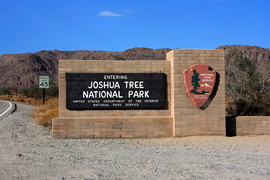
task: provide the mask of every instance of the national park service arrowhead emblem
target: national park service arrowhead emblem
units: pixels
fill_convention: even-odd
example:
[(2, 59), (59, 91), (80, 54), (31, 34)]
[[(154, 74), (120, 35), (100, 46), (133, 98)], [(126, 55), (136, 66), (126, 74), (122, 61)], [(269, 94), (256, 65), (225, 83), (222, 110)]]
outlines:
[(216, 93), (218, 87), (219, 81), (219, 74), (210, 67), (211, 66), (200, 64), (191, 65), (189, 71), (188, 69), (184, 70), (183, 75), (184, 73), (184, 79), (186, 90), (189, 96), (193, 102), (196, 107), (200, 109), (205, 109), (210, 104)]

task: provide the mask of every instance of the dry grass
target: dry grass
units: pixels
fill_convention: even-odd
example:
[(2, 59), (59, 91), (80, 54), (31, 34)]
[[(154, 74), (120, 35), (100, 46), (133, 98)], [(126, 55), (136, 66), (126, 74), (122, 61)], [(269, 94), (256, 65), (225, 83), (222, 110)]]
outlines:
[(49, 100), (43, 105), (39, 106), (33, 110), (31, 116), (35, 118), (35, 122), (41, 125), (47, 126), (51, 126), (53, 118), (58, 117), (59, 112), (58, 103), (58, 98), (54, 98)]
[(0, 99), (10, 101), (22, 102), (22, 103), (31, 105), (36, 106), (38, 106), (42, 104), (42, 100), (41, 99), (37, 99), (28, 97), (21, 94), (17, 94), (19, 95), (0, 95)]
[(50, 126), (52, 123), (52, 119), (56, 117), (58, 117), (59, 112), (58, 105), (58, 98), (52, 98), (46, 101), (44, 105), (42, 104), (42, 100), (40, 99), (31, 98), (20, 94), (16, 95), (2, 95), (1, 94), (0, 99), (4, 100), (20, 102), (31, 105), (36, 106), (30, 116), (34, 118), (35, 118), (35, 122), (38, 124), (46, 126)]

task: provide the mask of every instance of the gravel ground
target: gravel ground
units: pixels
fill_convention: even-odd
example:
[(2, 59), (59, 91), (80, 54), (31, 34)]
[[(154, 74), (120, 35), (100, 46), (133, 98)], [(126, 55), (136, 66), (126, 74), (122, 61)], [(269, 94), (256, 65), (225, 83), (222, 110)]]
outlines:
[(16, 112), (1, 120), (0, 121), (0, 180), (11, 179), (92, 179), (165, 179), (270, 179), (270, 136), (239, 137), (218, 137), (214, 136), (208, 137), (160, 138), (162, 139), (54, 139), (50, 133), (50, 129), (34, 124), (33, 119), (27, 116), (34, 107), (17, 103), (18, 107)]

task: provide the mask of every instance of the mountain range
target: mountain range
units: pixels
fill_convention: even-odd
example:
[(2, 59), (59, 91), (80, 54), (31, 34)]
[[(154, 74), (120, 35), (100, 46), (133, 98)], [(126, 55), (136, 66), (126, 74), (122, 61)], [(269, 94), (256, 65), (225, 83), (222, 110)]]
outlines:
[[(38, 84), (38, 77), (42, 75), (49, 75), (52, 81), (57, 84), (58, 67), (58, 63), (59, 59), (72, 59), (95, 60), (166, 60), (166, 53), (172, 49), (166, 48), (161, 49), (139, 48), (132, 48), (121, 52), (101, 51), (88, 51), (84, 50), (74, 51), (61, 51), (57, 50), (47, 51), (41, 51), (34, 53), (12, 54), (8, 54), (0, 55), (0, 70), (1, 74), (0, 83), (0, 87), (19, 87), (17, 88), (27, 87)], [(217, 47), (217, 49), (223, 49), (226, 53), (232, 49), (237, 49), (243, 52), (247, 56), (257, 60), (257, 64), (260, 66), (270, 61), (270, 49), (263, 48), (255, 46), (237, 45), (226, 45), (224, 46)]]

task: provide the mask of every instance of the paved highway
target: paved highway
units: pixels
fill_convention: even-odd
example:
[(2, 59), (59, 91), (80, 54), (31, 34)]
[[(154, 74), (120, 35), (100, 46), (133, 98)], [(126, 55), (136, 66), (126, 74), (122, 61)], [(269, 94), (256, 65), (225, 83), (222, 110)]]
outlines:
[(7, 101), (0, 100), (0, 119), (2, 119), (8, 115), (12, 113), (15, 108), (15, 107), (14, 103)]

